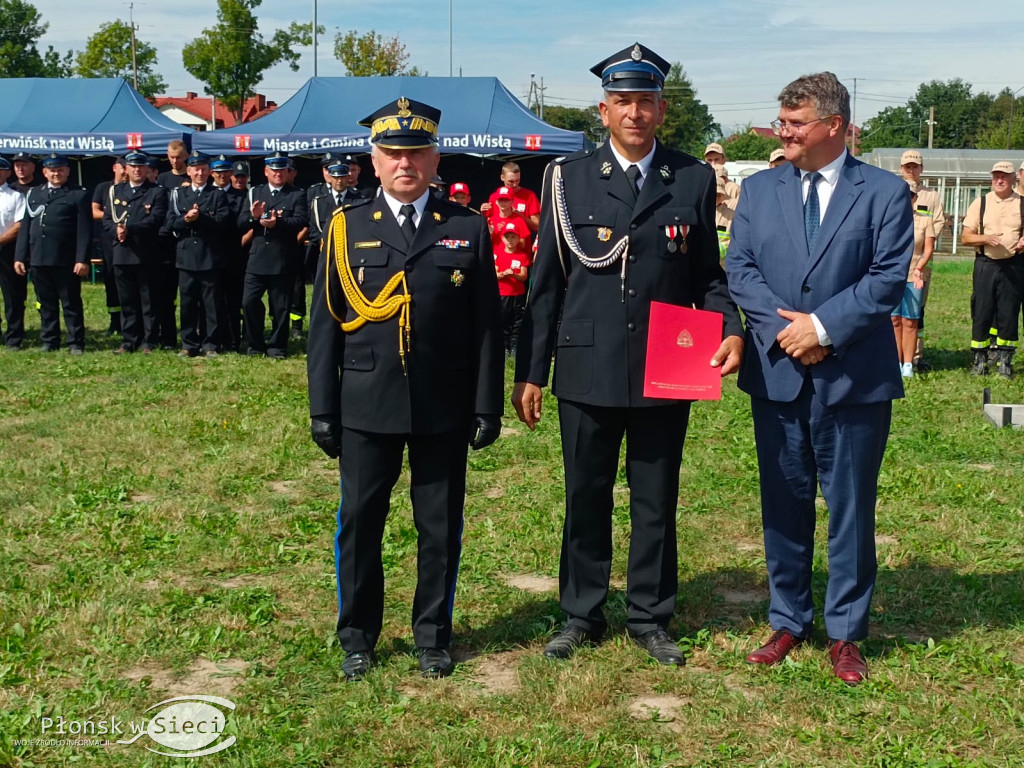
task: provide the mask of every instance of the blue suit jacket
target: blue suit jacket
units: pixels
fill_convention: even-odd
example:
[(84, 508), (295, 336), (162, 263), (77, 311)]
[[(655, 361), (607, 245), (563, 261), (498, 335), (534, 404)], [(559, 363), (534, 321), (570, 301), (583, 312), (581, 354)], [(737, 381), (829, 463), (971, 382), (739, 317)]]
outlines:
[[(747, 341), (737, 385), (752, 396), (782, 402), (795, 401), (809, 372), (817, 395), (828, 406), (870, 403), (902, 397), (903, 390), (890, 314), (903, 295), (913, 248), (913, 221), (908, 188), (903, 179), (847, 156), (810, 254), (804, 233), (802, 193), (799, 170), (788, 164), (758, 173), (745, 180), (732, 227), (732, 238), (725, 261), (731, 295), (747, 317)], [(778, 308), (816, 314), (833, 343), (833, 353), (817, 364), (807, 367), (783, 353), (775, 337), (789, 322), (776, 313)]]

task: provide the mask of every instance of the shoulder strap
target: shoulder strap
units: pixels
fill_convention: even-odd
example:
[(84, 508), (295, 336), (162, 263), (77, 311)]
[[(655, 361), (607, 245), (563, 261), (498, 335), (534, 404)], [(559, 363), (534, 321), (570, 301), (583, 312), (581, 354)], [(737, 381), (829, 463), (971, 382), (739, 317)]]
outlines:
[[(979, 235), (984, 234), (984, 218), (986, 207), (987, 193), (982, 195), (980, 204), (979, 227)], [(978, 254), (982, 256), (986, 256), (984, 245), (981, 245), (979, 249)]]

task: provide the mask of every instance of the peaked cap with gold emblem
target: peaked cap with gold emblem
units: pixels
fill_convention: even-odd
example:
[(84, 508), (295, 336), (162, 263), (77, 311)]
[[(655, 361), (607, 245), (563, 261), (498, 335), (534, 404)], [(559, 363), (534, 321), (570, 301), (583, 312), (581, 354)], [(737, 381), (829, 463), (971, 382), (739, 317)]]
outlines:
[(372, 144), (385, 148), (410, 149), (436, 146), (438, 142), (437, 131), (441, 114), (440, 110), (420, 102), (400, 97), (359, 122), (360, 125), (370, 128), (370, 140)]

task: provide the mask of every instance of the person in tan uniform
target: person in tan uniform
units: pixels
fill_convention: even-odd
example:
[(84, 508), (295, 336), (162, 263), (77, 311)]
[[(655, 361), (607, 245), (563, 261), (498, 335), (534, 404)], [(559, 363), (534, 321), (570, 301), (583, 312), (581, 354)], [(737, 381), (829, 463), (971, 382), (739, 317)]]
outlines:
[(976, 248), (971, 298), (973, 363), (971, 374), (982, 375), (988, 372), (988, 349), (990, 345), (990, 327), (996, 330), (995, 348), (999, 374), (1007, 378), (1012, 378), (1012, 360), (1018, 341), (1018, 319), (1024, 286), (1024, 199), (1013, 189), (1015, 168), (1010, 161), (999, 161), (992, 168), (992, 191), (971, 202), (963, 223), (962, 243)]
[[(705, 161), (715, 169), (717, 174), (720, 168), (724, 173), (724, 167), (727, 160), (724, 150), (721, 144), (714, 142), (706, 146), (704, 154)], [(729, 198), (734, 201), (739, 199), (740, 192), (740, 185), (728, 180), (726, 173), (726, 192)]]
[[(915, 227), (915, 248), (918, 248), (918, 232), (924, 233), (925, 229), (917, 226), (918, 217), (930, 221), (932, 233), (937, 242), (945, 227), (946, 217), (939, 192), (925, 185), (921, 180), (923, 169), (923, 158), (918, 150), (906, 150), (901, 157), (900, 174), (906, 180), (916, 182), (918, 186), (918, 197), (914, 207)], [(921, 298), (921, 315), (919, 319), (918, 335), (913, 362), (921, 372), (930, 370), (930, 365), (922, 360), (924, 317), (932, 271), (930, 266), (926, 266), (922, 273), (924, 287)]]
[(1017, 193), (1024, 196), (1024, 162), (1023, 160), (1017, 173), (1018, 183), (1016, 189)]
[(724, 260), (730, 240), (732, 223), (735, 213), (736, 202), (730, 199), (726, 190), (726, 176), (717, 175), (717, 186), (715, 220), (720, 256)]
[(769, 157), (769, 168), (774, 168), (786, 162), (785, 153), (784, 149), (780, 147), (772, 151)]
[[(913, 362), (918, 340), (918, 326), (922, 311), (925, 282), (923, 276), (933, 255), (935, 240), (931, 218), (914, 213), (914, 248), (903, 298), (892, 314), (892, 320), (900, 363), (902, 378), (909, 378), (913, 376)], [(919, 183), (911, 179), (906, 179), (911, 192), (911, 203), (916, 211), (919, 198)]]

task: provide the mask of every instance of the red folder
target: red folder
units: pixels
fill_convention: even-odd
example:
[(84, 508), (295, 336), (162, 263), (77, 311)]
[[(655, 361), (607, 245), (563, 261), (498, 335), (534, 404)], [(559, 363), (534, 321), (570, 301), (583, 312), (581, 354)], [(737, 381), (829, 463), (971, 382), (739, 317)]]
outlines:
[(693, 309), (655, 301), (651, 303), (644, 390), (644, 397), (684, 400), (721, 400), (721, 368), (711, 367), (710, 361), (722, 343), (723, 316), (719, 313)]

